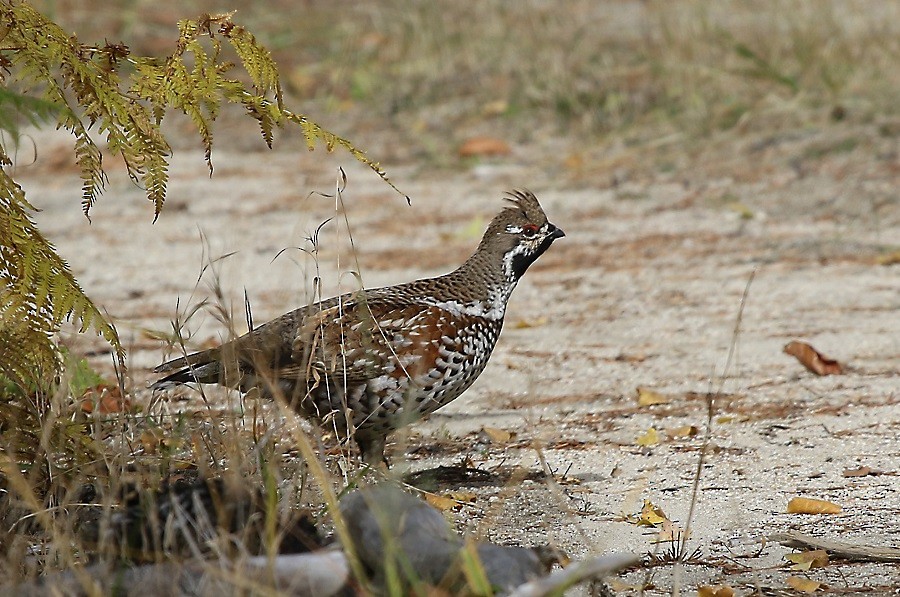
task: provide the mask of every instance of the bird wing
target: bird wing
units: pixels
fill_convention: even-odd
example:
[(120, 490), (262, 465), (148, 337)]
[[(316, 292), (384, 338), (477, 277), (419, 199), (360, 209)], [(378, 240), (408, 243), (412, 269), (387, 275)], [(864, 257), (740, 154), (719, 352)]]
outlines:
[(243, 374), (269, 375), (274, 379), (313, 381), (327, 377), (338, 383), (360, 382), (388, 375), (396, 379), (417, 377), (430, 371), (441, 350), (458, 348), (459, 341), (457, 327), (444, 309), (423, 303), (411, 293), (381, 294), (380, 289), (340, 296), (290, 312), (257, 328), (241, 337), (215, 348), (174, 359), (157, 367), (156, 372), (174, 372), (156, 383), (154, 387), (163, 387), (167, 384), (190, 382), (236, 384)]
[(213, 348), (173, 359), (155, 367), (155, 373), (170, 373), (152, 385), (153, 389), (165, 387), (170, 383), (221, 383), (227, 385), (235, 385), (243, 374), (252, 371), (270, 373), (277, 377), (281, 368), (297, 368), (291, 361), (291, 345), (293, 334), (307, 309), (297, 309), (269, 322), (240, 337)]
[(388, 373), (398, 377), (409, 376), (405, 368), (414, 354), (417, 359), (433, 343), (422, 325), (428, 319), (429, 309), (407, 297), (383, 297), (376, 294), (358, 294), (345, 301), (337, 301), (305, 317), (293, 342), (291, 360), (298, 365), (305, 366), (304, 376), (308, 378), (312, 370), (330, 377), (339, 382), (343, 380), (350, 382), (365, 381)]

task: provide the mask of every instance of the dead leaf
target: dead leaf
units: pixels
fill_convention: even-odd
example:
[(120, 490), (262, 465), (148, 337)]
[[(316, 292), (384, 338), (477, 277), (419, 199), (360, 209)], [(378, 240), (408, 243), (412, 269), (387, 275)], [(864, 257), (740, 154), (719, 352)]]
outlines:
[(516, 433), (501, 429), (500, 428), (486, 427), (482, 427), (481, 433), (489, 439), (491, 443), (507, 443), (516, 437)]
[(647, 447), (655, 445), (660, 442), (659, 434), (656, 429), (651, 427), (643, 434), (636, 439), (635, 443), (639, 446)]
[(617, 578), (613, 577), (606, 581), (610, 588), (617, 594), (621, 592), (630, 591), (638, 592), (646, 588), (644, 585), (638, 584), (629, 584)]
[(842, 475), (849, 478), (855, 477), (874, 476), (883, 474), (883, 471), (873, 469), (867, 466), (862, 466), (855, 469), (844, 469)]
[(698, 587), (697, 593), (698, 597), (734, 597), (735, 593), (734, 589), (727, 585), (718, 585), (712, 586), (706, 585), (702, 585)]
[(829, 560), (827, 551), (820, 549), (808, 551), (788, 554), (784, 557), (793, 563), (792, 570), (801, 571), (807, 571), (811, 569), (827, 567)]
[(839, 375), (843, 373), (843, 369), (840, 363), (823, 355), (810, 345), (804, 342), (796, 341), (791, 341), (784, 347), (783, 351), (787, 354), (795, 357), (805, 368), (819, 376), (829, 375)]
[(461, 504), (473, 503), (476, 501), (477, 497), (475, 493), (463, 491), (450, 491), (445, 495), (451, 499), (452, 499)]
[(686, 541), (689, 537), (689, 533), (670, 520), (666, 520), (661, 523), (659, 532), (652, 542), (655, 543), (670, 543), (678, 541)]
[(512, 327), (516, 329), (525, 329), (543, 326), (548, 323), (548, 317), (542, 316), (531, 320), (521, 319), (515, 322)]
[(156, 454), (158, 446), (163, 437), (163, 432), (159, 429), (148, 429), (143, 431), (139, 437), (139, 440), (144, 449), (144, 452), (148, 455), (152, 455)]
[(131, 401), (122, 396), (120, 387), (106, 384), (101, 384), (85, 390), (81, 398), (80, 407), (83, 412), (90, 414), (96, 412), (99, 414), (109, 414), (118, 413), (130, 410), (132, 406)]
[(900, 264), (900, 249), (895, 251), (886, 253), (879, 255), (876, 259), (877, 264), (885, 266)]
[(662, 509), (654, 504), (649, 500), (644, 500), (642, 508), (639, 517), (636, 522), (637, 526), (642, 526), (655, 527), (663, 524), (666, 522), (670, 522)]
[(637, 363), (644, 362), (648, 358), (646, 354), (640, 353), (633, 353), (635, 354), (619, 352), (613, 359), (618, 362)]
[(699, 428), (694, 425), (686, 425), (688, 426), (683, 426), (673, 429), (667, 431), (668, 434), (673, 437), (693, 437), (699, 434)]
[(470, 492), (454, 491), (443, 495), (439, 495), (428, 492), (424, 492), (424, 498), (427, 503), (441, 511), (454, 510), (460, 510), (464, 504), (473, 503), (476, 499), (476, 495)]
[(828, 501), (811, 498), (794, 497), (790, 500), (787, 509), (787, 513), (806, 514), (839, 514), (842, 510), (841, 506)]
[(786, 583), (792, 588), (798, 591), (806, 593), (814, 593), (821, 587), (821, 583), (808, 579), (800, 577), (791, 576), (786, 579)]
[(640, 406), (650, 406), (658, 404), (667, 404), (670, 400), (658, 392), (645, 388), (639, 387), (637, 389), (637, 401)]
[(458, 153), (460, 157), (495, 156), (501, 156), (511, 154), (511, 148), (505, 141), (492, 137), (482, 136), (467, 139), (459, 148)]
[(497, 99), (499, 100), (494, 100), (487, 103), (482, 106), (482, 114), (486, 116), (497, 116), (505, 114), (508, 110), (509, 106), (507, 101), (503, 99)]
[(445, 511), (450, 510), (458, 506), (457, 502), (451, 498), (442, 496), (428, 492), (424, 492), (425, 502), (441, 511)]
[(738, 201), (734, 201), (728, 204), (728, 208), (737, 213), (741, 219), (749, 220), (754, 218), (754, 213), (751, 208), (744, 204)]
[(584, 167), (585, 161), (585, 157), (583, 153), (579, 152), (570, 153), (564, 160), (563, 164), (568, 170), (579, 171)]

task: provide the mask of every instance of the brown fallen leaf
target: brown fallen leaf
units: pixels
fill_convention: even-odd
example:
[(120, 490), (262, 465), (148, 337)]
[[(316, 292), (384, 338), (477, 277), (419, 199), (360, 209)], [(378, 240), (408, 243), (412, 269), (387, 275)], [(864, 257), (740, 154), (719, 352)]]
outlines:
[(819, 376), (830, 375), (839, 375), (843, 373), (842, 365), (837, 361), (824, 356), (810, 345), (804, 342), (796, 341), (790, 341), (783, 349), (784, 353), (795, 357), (805, 368)]
[(143, 446), (145, 454), (152, 455), (156, 454), (159, 445), (164, 436), (162, 430), (156, 428), (151, 429), (147, 429), (142, 432), (139, 437), (139, 443)]
[(617, 594), (621, 592), (630, 591), (638, 592), (645, 589), (644, 585), (638, 584), (629, 584), (617, 578), (613, 577), (609, 579), (607, 583), (612, 590)]
[(493, 156), (501, 156), (511, 154), (511, 148), (504, 140), (493, 137), (481, 136), (467, 139), (459, 148), (458, 153), (460, 157)]
[(806, 593), (814, 593), (821, 587), (821, 583), (808, 579), (800, 577), (791, 576), (786, 579), (786, 583), (792, 588), (798, 591)]
[(839, 514), (842, 510), (841, 506), (828, 501), (811, 498), (794, 497), (790, 500), (787, 509), (787, 513), (806, 514)]
[(452, 499), (461, 504), (473, 503), (476, 501), (477, 497), (475, 493), (464, 491), (451, 491), (446, 494), (446, 497)]
[(481, 433), (489, 439), (491, 443), (507, 443), (516, 437), (516, 433), (502, 429), (484, 426), (486, 427), (482, 427)]
[(644, 447), (652, 446), (658, 444), (660, 441), (659, 433), (656, 429), (651, 427), (643, 434), (638, 437), (635, 441), (636, 445)]
[(442, 496), (428, 492), (424, 492), (425, 502), (441, 511), (447, 511), (459, 506), (458, 502), (451, 498)]
[(694, 425), (687, 425), (672, 429), (667, 430), (667, 434), (673, 437), (693, 437), (699, 434), (699, 428)]
[(689, 537), (689, 531), (686, 531), (670, 520), (665, 520), (660, 524), (658, 533), (651, 543), (664, 543), (671, 544), (678, 541), (686, 541)]
[(454, 510), (458, 511), (466, 504), (473, 503), (477, 500), (475, 493), (460, 491), (451, 491), (444, 495), (440, 495), (428, 492), (424, 492), (424, 498), (427, 503), (441, 511)]
[(874, 476), (884, 474), (884, 471), (873, 469), (867, 466), (862, 466), (855, 469), (844, 469), (842, 475), (849, 478), (855, 477)]
[(792, 570), (801, 571), (805, 572), (811, 569), (828, 567), (829, 559), (827, 551), (821, 549), (788, 554), (784, 557), (793, 563)]
[(637, 390), (637, 401), (640, 406), (650, 406), (660, 404), (665, 404), (669, 402), (669, 399), (657, 392), (646, 388), (638, 387)]
[(735, 593), (734, 589), (727, 585), (717, 585), (713, 586), (705, 585), (698, 586), (697, 593), (698, 597), (734, 597)]
[(122, 396), (119, 386), (105, 384), (101, 384), (85, 390), (82, 395), (80, 403), (80, 407), (83, 412), (90, 414), (96, 412), (99, 414), (109, 414), (118, 413), (130, 410), (132, 406), (130, 400)]
[(618, 362), (637, 363), (644, 362), (649, 357), (645, 354), (641, 353), (628, 353), (620, 352), (612, 359)]

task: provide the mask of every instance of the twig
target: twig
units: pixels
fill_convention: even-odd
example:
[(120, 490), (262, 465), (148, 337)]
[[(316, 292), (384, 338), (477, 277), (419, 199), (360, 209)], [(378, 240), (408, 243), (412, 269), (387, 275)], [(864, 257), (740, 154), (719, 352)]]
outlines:
[(633, 565), (639, 562), (640, 558), (632, 554), (618, 553), (587, 560), (569, 566), (564, 569), (556, 571), (545, 577), (519, 586), (508, 597), (542, 597), (552, 595), (560, 595), (567, 589), (584, 581), (610, 575), (619, 570)]
[(782, 533), (778, 533), (767, 538), (788, 547), (820, 549), (824, 550), (837, 557), (849, 560), (862, 561), (900, 563), (900, 548), (859, 545), (846, 542), (814, 537), (794, 531), (789, 531)]

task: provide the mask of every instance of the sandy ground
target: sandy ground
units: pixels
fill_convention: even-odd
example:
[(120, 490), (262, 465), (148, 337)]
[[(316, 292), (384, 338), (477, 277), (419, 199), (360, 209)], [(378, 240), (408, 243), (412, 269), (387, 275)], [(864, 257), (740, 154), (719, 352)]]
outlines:
[[(851, 152), (803, 152), (841, 139), (819, 135), (748, 142), (720, 140), (705, 153), (657, 172), (627, 149), (573, 155), (560, 140), (516, 147), (510, 157), (434, 171), (411, 160), (384, 164), (412, 205), (345, 155), (310, 154), (289, 143), (264, 152), (258, 144), (220, 139), (211, 180), (195, 148), (178, 149), (174, 158), (168, 204), (155, 225), (150, 206), (110, 159), (111, 185), (87, 222), (79, 212), (77, 172), (65, 164), (69, 140), (41, 133), (39, 161), (15, 172), (32, 202), (42, 209), (37, 221), (70, 263), (87, 292), (113, 316), (129, 350), (132, 382), (139, 399), (164, 351), (144, 330), (166, 330), (177, 309), (210, 297), (211, 271), (195, 284), (204, 261), (235, 251), (216, 268), (226, 298), (240, 322), (245, 288), (257, 323), (308, 302), (313, 277), (321, 274), (326, 294), (355, 286), (355, 277), (335, 273), (358, 268), (367, 287), (395, 283), (451, 270), (473, 249), (505, 190), (523, 185), (538, 193), (551, 219), (568, 233), (529, 271), (512, 298), (504, 332), (488, 369), (466, 395), (413, 428), (392, 450), (396, 468), (416, 470), (458, 462), (467, 454), (480, 469), (499, 471), (492, 481), (440, 487), (473, 493), (477, 500), (454, 515), (460, 525), (499, 541), (521, 544), (556, 543), (575, 557), (591, 552), (669, 550), (653, 546), (654, 532), (622, 520), (649, 499), (684, 529), (707, 421), (707, 393), (719, 391), (688, 547), (698, 555), (685, 566), (662, 565), (626, 575), (613, 588), (632, 595), (628, 585), (653, 584), (646, 594), (669, 593), (676, 587), (693, 595), (698, 584), (729, 584), (741, 593), (788, 594), (787, 576), (811, 578), (832, 594), (894, 594), (900, 582), (898, 565), (838, 562), (810, 572), (790, 571), (784, 556), (792, 551), (764, 538), (788, 530), (875, 546), (900, 545), (900, 264), (881, 264), (900, 243), (897, 142), (864, 129), (839, 132), (863, 139)], [(805, 340), (847, 367), (844, 376), (815, 377), (781, 350), (793, 339)], [(787, 515), (786, 506), (795, 495), (829, 500), (843, 507), (838, 515)], [(350, 175), (343, 197), (356, 251), (351, 253), (334, 199), (310, 193), (334, 193), (339, 165)], [(196, 345), (227, 335), (221, 323), (203, 311), (188, 323)], [(744, 291), (754, 272), (730, 370), (722, 376)], [(319, 223), (334, 216), (319, 236), (318, 266), (307, 254), (286, 247), (304, 247)], [(635, 400), (639, 386), (661, 393), (666, 403), (642, 407)], [(659, 444), (641, 447), (636, 440), (652, 427), (659, 431)], [(83, 338), (69, 341), (84, 350), (104, 348), (99, 341)], [(539, 449), (556, 481), (540, 477)], [(673, 431), (694, 424), (700, 434), (683, 438)], [(483, 427), (513, 432), (509, 438), (482, 434)], [(866, 476), (844, 476), (861, 466), (872, 469)]]

